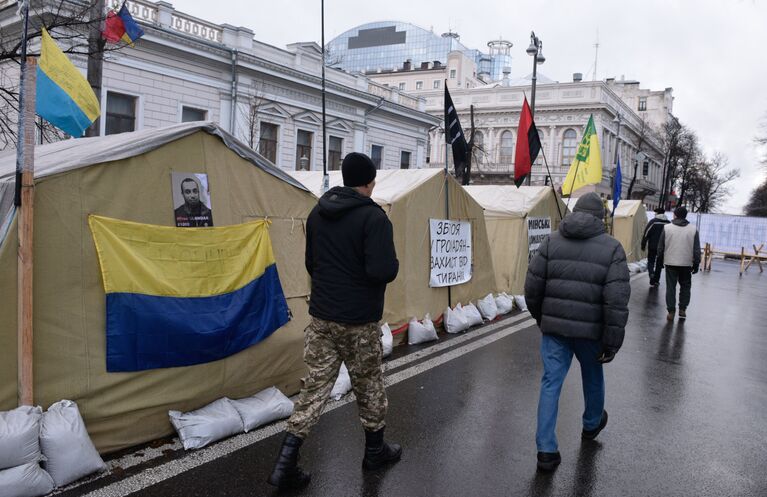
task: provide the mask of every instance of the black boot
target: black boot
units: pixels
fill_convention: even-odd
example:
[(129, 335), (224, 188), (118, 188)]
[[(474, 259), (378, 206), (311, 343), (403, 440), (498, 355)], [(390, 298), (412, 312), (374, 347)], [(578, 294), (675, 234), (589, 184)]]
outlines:
[(306, 486), (310, 480), (310, 474), (304, 472), (297, 464), (299, 457), (299, 450), (304, 440), (290, 433), (286, 433), (276, 462), (273, 470), (267, 481), (270, 484), (279, 488), (300, 488)]
[(371, 431), (365, 430), (366, 445), (365, 450), (365, 455), (363, 461), (363, 468), (370, 470), (378, 469), (387, 464), (399, 461), (403, 450), (399, 444), (389, 444), (384, 441), (384, 427), (376, 431)]

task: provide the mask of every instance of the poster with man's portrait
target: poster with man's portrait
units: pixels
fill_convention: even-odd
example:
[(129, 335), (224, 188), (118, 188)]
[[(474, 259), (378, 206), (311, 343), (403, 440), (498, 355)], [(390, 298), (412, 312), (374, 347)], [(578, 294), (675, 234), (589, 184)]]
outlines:
[(213, 222), (207, 174), (199, 173), (172, 172), (171, 177), (175, 223), (177, 227), (202, 227), (213, 226)]

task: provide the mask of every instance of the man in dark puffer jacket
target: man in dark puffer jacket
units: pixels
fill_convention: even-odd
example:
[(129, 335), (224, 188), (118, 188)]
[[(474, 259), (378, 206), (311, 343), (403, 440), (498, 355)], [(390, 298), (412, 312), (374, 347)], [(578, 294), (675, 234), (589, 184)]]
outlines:
[(580, 363), (585, 401), (582, 438), (594, 439), (607, 423), (607, 413), (604, 409), (604, 379), (602, 365), (612, 360), (622, 344), (628, 315), (628, 304), (630, 293), (629, 273), (625, 253), (619, 242), (604, 232), (604, 207), (597, 193), (588, 193), (578, 200), (572, 213), (563, 220), (558, 231), (542, 242), (538, 253), (530, 263), (525, 284), (525, 294), (528, 310), (538, 323), (542, 333), (541, 353), (544, 369), (538, 407), (538, 420), (536, 437), (538, 468), (542, 470), (553, 470), (561, 461), (555, 432), (559, 398), (562, 386), (574, 354)]

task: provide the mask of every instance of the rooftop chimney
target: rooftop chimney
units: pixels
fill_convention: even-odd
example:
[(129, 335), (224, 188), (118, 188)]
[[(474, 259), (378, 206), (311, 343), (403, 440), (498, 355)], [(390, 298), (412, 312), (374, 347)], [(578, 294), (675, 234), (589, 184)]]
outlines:
[(404, 71), (408, 71), (411, 70), (412, 66), (412, 61), (411, 59), (407, 59), (404, 63), (403, 65), (403, 69)]
[(573, 73), (573, 82), (581, 82), (583, 77), (582, 73)]

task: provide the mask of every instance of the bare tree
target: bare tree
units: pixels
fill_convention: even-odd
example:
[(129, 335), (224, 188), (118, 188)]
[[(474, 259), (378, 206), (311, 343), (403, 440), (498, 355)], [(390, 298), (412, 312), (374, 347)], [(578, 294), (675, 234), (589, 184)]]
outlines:
[(726, 185), (739, 176), (741, 172), (737, 169), (727, 169), (728, 161), (725, 156), (718, 152), (710, 159), (704, 158), (697, 163), (690, 176), (688, 199), (694, 211), (705, 213), (714, 211), (729, 194), (729, 189)]
[(767, 178), (762, 184), (752, 191), (750, 198), (744, 209), (746, 215), (750, 216), (767, 217)]
[[(39, 46), (35, 41), (41, 37), (42, 28), (46, 29), (65, 54), (87, 56), (121, 49), (127, 45), (124, 41), (115, 45), (94, 48), (90, 46), (88, 37), (91, 27), (95, 24), (101, 25), (105, 18), (102, 13), (97, 17), (91, 16), (91, 3), (77, 0), (41, 0), (31, 3), (29, 17), (28, 48)], [(0, 139), (0, 150), (15, 145), (17, 138), (16, 124), (19, 107), (19, 72), (21, 52), (21, 36), (22, 22), (18, 18), (9, 23), (7, 18), (0, 26)], [(55, 141), (67, 135), (45, 122), (38, 122), (37, 126), (43, 141)], [(28, 49), (27, 56), (39, 56), (39, 52)]]
[[(647, 120), (645, 116), (642, 116), (640, 120), (640, 128), (637, 133), (637, 140), (635, 144), (638, 152), (644, 152), (648, 147), (648, 141), (657, 139), (657, 132), (653, 129), (651, 125)], [(634, 159), (633, 174), (627, 192), (627, 199), (631, 199), (634, 186), (636, 182), (639, 165), (639, 161)]]
[(760, 131), (754, 140), (758, 148), (761, 150), (762, 154), (760, 160), (760, 162), (767, 171), (767, 114), (759, 126)]
[(250, 148), (262, 153), (258, 148), (258, 141), (260, 133), (260, 114), (261, 110), (267, 101), (264, 97), (264, 91), (265, 85), (263, 81), (258, 81), (253, 83), (254, 93), (247, 100), (247, 109), (243, 111), (246, 124), (246, 140)]

